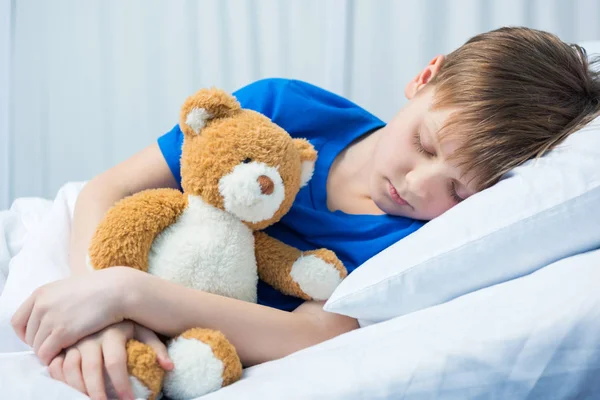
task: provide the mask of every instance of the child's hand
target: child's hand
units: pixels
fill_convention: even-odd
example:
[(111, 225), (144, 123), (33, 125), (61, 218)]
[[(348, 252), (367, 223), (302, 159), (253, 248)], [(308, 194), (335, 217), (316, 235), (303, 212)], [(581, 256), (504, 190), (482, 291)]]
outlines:
[(12, 318), (11, 323), (19, 338), (32, 347), (42, 362), (46, 365), (63, 349), (72, 345), (79, 340), (110, 325), (123, 320), (122, 309), (124, 298), (135, 281), (130, 277), (138, 278), (139, 271), (128, 268), (115, 267), (80, 275), (50, 283), (39, 288), (21, 305)]
[(105, 370), (120, 399), (134, 399), (127, 368), (126, 344), (129, 339), (134, 338), (152, 347), (156, 353), (159, 363), (163, 369), (168, 370), (172, 369), (173, 365), (168, 356), (166, 347), (160, 340), (155, 333), (142, 326), (129, 321), (124, 321), (108, 327), (93, 335), (87, 337), (65, 350), (50, 362), (49, 371), (52, 377), (65, 383), (94, 399), (106, 399), (104, 376)]

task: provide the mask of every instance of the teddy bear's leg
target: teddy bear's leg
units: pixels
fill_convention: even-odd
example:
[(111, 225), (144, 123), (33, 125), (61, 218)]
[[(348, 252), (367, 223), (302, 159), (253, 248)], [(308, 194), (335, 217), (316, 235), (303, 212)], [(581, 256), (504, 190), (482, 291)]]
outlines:
[(347, 271), (334, 252), (324, 249), (303, 252), (269, 236), (263, 232), (255, 232), (255, 250), (259, 275), (261, 279), (283, 293), (307, 300), (326, 300), (340, 283), (347, 275)]
[(229, 342), (221, 332), (209, 329), (192, 328), (171, 341), (168, 345), (168, 353), (175, 366), (174, 370), (166, 372), (163, 391), (166, 396), (173, 399), (191, 399), (219, 389), (240, 379), (242, 372), (242, 364), (233, 345)]
[[(127, 354), (127, 364), (130, 382), (136, 399), (143, 399), (154, 400), (158, 399), (160, 394), (164, 376), (164, 371), (159, 364), (154, 350), (150, 346), (133, 339), (127, 342), (126, 350)], [(105, 378), (107, 394), (108, 399), (117, 399), (119, 397), (114, 388), (110, 382), (110, 378), (105, 373)]]

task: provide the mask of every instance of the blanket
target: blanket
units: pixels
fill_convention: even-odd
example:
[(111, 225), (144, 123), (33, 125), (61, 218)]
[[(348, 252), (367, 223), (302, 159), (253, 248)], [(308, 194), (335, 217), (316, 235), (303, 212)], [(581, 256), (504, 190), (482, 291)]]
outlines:
[(10, 319), (18, 307), (38, 286), (69, 276), (68, 249), (71, 222), (76, 199), (85, 183), (69, 183), (61, 188), (54, 201), (37, 198), (25, 198), (15, 201), (9, 210), (0, 212), (0, 385), (2, 398), (37, 399), (43, 398), (50, 399), (83, 399), (88, 398), (75, 390), (51, 378), (45, 368), (27, 345), (20, 341), (12, 329)]

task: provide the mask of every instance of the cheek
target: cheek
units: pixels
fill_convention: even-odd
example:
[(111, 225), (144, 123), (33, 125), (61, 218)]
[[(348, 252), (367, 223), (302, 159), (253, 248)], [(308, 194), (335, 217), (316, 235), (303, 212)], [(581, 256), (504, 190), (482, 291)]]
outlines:
[(430, 220), (439, 216), (447, 211), (455, 205), (454, 202), (446, 198), (433, 198), (420, 212), (423, 214), (422, 219)]
[(401, 167), (410, 159), (411, 153), (410, 138), (406, 138), (410, 135), (400, 131), (398, 132), (388, 132), (382, 137), (377, 146), (374, 156), (375, 164), (381, 166), (378, 168), (389, 172)]

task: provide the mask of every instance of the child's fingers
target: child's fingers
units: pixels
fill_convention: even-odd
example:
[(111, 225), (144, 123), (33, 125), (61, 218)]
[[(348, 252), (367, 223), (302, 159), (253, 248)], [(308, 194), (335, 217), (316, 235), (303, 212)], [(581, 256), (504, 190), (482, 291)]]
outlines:
[(42, 315), (40, 315), (39, 308), (33, 307), (28, 320), (26, 323), (25, 341), (29, 346), (33, 346), (34, 339), (39, 327), (41, 320)]
[(82, 361), (82, 371), (84, 383), (87, 390), (87, 394), (94, 400), (106, 400), (106, 395), (103, 376), (103, 366), (102, 351), (99, 345), (96, 341), (90, 340), (80, 346), (80, 350)]
[(64, 354), (60, 354), (51, 361), (48, 367), (49, 372), (51, 377), (56, 380), (66, 383), (63, 373)]
[(127, 360), (126, 345), (125, 341), (112, 338), (112, 340), (107, 339), (103, 342), (102, 347), (105, 369), (115, 390), (120, 398), (133, 399), (134, 397), (127, 369)]
[(39, 351), (41, 346), (51, 333), (48, 324), (44, 324), (42, 320), (39, 326), (33, 340), (32, 346), (34, 351), (38, 356), (39, 358)]
[(86, 394), (86, 390), (81, 370), (81, 355), (78, 349), (73, 347), (68, 349), (66, 353), (65, 359), (63, 363), (63, 373), (65, 380), (68, 385), (85, 394)]
[(17, 335), (23, 342), (26, 342), (26, 333), (27, 323), (32, 310), (33, 309), (35, 297), (32, 295), (27, 298), (21, 305), (14, 314), (11, 319), (11, 324)]
[(39, 346), (39, 348), (36, 354), (37, 354), (41, 362), (47, 365), (62, 349), (68, 347), (74, 343), (70, 343), (63, 345), (61, 339), (61, 335), (55, 332), (51, 332), (45, 339)]
[(166, 370), (171, 370), (175, 367), (172, 361), (171, 361), (166, 347), (154, 332), (138, 324), (137, 324), (135, 329), (136, 329), (135, 337), (140, 341), (150, 346), (154, 350), (157, 355), (157, 358), (162, 368)]

